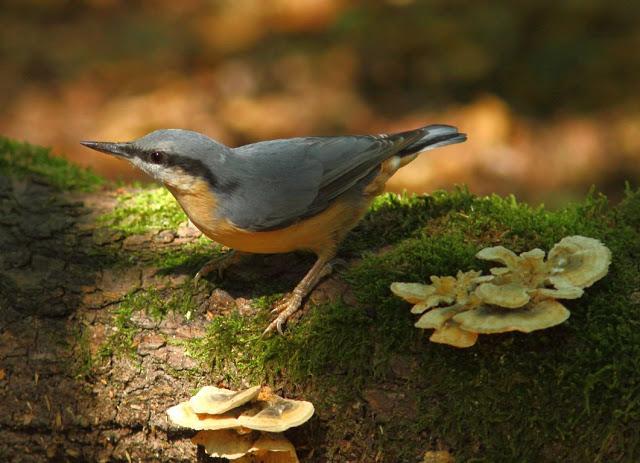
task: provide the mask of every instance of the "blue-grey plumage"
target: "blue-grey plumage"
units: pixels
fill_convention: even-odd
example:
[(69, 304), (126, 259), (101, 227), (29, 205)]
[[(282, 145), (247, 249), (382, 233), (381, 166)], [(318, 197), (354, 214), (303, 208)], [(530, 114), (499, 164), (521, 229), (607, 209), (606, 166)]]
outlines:
[[(326, 209), (330, 203), (351, 188), (363, 190), (366, 185), (359, 183), (377, 169), (384, 160), (396, 155), (405, 156), (434, 147), (464, 141), (465, 136), (458, 133), (454, 127), (439, 125), (388, 136), (362, 136), (308, 137), (268, 141), (242, 146), (233, 150), (233, 163), (237, 165), (237, 189), (223, 194), (226, 201), (221, 201), (221, 212), (236, 225), (253, 231), (274, 229), (314, 215)], [(236, 194), (243, 189), (242, 195)]]
[(372, 199), (383, 190), (384, 184), (396, 170), (414, 159), (420, 152), (466, 140), (466, 135), (447, 125), (431, 125), (419, 129), (388, 135), (306, 137), (267, 141), (231, 148), (193, 131), (173, 129), (155, 131), (135, 141), (123, 143), (83, 142), (84, 146), (125, 158), (165, 185), (174, 195), (194, 224), (212, 239), (239, 251), (271, 253), (305, 249), (315, 252), (320, 258), (294, 291), (279, 316), (267, 329), (280, 328), (284, 320), (299, 307), (301, 300), (326, 272), (340, 241), (361, 218)]

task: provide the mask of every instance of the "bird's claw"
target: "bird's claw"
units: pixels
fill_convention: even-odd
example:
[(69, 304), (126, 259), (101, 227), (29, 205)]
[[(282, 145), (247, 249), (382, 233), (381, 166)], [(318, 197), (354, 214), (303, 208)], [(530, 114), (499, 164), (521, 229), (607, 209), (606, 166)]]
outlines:
[(302, 301), (315, 286), (319, 280), (330, 274), (333, 270), (333, 265), (342, 263), (339, 260), (328, 262), (323, 259), (318, 261), (305, 277), (292, 292), (277, 303), (271, 313), (278, 315), (268, 326), (262, 334), (263, 337), (277, 330), (278, 334), (283, 334), (283, 327), (291, 315), (295, 313), (302, 305)]
[(193, 284), (197, 286), (197, 285), (202, 278), (203, 278), (211, 272), (212, 271), (206, 268), (209, 264), (210, 263), (207, 263), (197, 272), (193, 279)]
[(269, 312), (272, 314), (279, 314), (284, 311), (285, 311), (288, 304), (291, 298), (291, 294), (286, 294), (288, 295), (283, 296), (280, 300), (275, 303), (274, 308)]
[(279, 316), (271, 322), (261, 335), (263, 338), (268, 336), (274, 332), (275, 331), (277, 331), (280, 335), (284, 335), (283, 329), (283, 325), (285, 321)]
[(277, 319), (273, 321), (272, 321), (262, 333), (260, 337), (265, 338), (269, 336), (276, 330), (282, 335), (281, 326), (278, 326)]
[(325, 276), (330, 274), (338, 268), (345, 269), (349, 266), (349, 264), (346, 259), (339, 258), (335, 257), (337, 258), (332, 259), (327, 265), (328, 268), (323, 269), (326, 274)]
[(301, 307), (302, 297), (292, 294), (277, 304), (275, 308), (270, 313), (278, 313), (278, 315), (267, 327), (262, 334), (262, 338), (276, 331), (282, 336), (285, 323), (288, 321), (289, 317), (295, 313)]
[(206, 263), (194, 276), (193, 283), (197, 284), (199, 280), (211, 273), (216, 271), (219, 279), (223, 279), (224, 271), (236, 261), (237, 261), (237, 253), (232, 250), (225, 254), (213, 258)]

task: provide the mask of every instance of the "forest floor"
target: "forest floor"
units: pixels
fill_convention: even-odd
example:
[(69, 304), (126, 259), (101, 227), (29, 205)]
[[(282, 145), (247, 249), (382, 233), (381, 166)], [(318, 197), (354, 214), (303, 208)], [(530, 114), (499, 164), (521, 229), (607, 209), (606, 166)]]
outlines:
[[(282, 396), (313, 401), (317, 412), (310, 422), (287, 433), (303, 462), (422, 462), (426, 451), (447, 451), (458, 461), (576, 461), (639, 461), (640, 449), (640, 193), (629, 191), (625, 200), (614, 208), (599, 194), (555, 212), (534, 209), (511, 198), (477, 197), (464, 190), (417, 197), (382, 196), (339, 251), (347, 265), (319, 285), (282, 335), (264, 339), (259, 335), (269, 322), (269, 308), (298, 282), (314, 259), (306, 254), (253, 256), (228, 269), (222, 278), (212, 277), (195, 285), (192, 276), (215, 253), (225, 252), (193, 229), (168, 193), (162, 189), (113, 185), (50, 156), (40, 148), (0, 139), (0, 394), (4, 403), (0, 423), (0, 460), (5, 461), (207, 461), (190, 441), (191, 432), (168, 424), (165, 409), (191, 396), (198, 387), (209, 384), (234, 388), (266, 383)], [(388, 292), (392, 281), (425, 281), (431, 275), (450, 275), (461, 269), (487, 269), (474, 255), (482, 247), (501, 244), (519, 252), (538, 247), (547, 250), (562, 237), (574, 234), (597, 237), (613, 250), (611, 273), (578, 300), (566, 303), (573, 316), (563, 325), (537, 333), (483, 336), (473, 348), (461, 349), (429, 343), (423, 332), (414, 328), (409, 306)]]

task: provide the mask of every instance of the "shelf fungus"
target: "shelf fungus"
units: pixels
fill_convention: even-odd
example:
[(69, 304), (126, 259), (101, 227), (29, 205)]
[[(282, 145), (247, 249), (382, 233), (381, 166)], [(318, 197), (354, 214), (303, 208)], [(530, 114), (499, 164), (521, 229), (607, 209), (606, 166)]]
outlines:
[(584, 289), (606, 275), (611, 261), (611, 252), (599, 240), (580, 236), (571, 236), (563, 239), (552, 248), (545, 261), (545, 252), (540, 249), (534, 249), (518, 255), (506, 248), (499, 246), (486, 248), (477, 253), (476, 258), (500, 263), (504, 265), (490, 269), (490, 275), (482, 275), (478, 271), (460, 272), (455, 276), (431, 277), (431, 286), (415, 283), (391, 283), (392, 292), (413, 304), (411, 313), (422, 314), (415, 324), (418, 328), (435, 330), (429, 339), (433, 342), (448, 344), (457, 347), (469, 347), (475, 344), (479, 334), (501, 333), (511, 331), (530, 332), (555, 326), (565, 321), (571, 314), (557, 299), (576, 299), (584, 295)]
[(570, 236), (563, 239), (550, 250), (548, 257), (548, 262), (550, 266), (549, 282), (558, 288), (576, 287), (583, 288), (588, 287), (606, 275), (611, 261), (611, 251), (596, 239), (579, 236)]
[(292, 427), (298, 426), (310, 419), (314, 412), (314, 407), (310, 402), (286, 399), (273, 394), (269, 388), (256, 386), (242, 391), (232, 391), (211, 386), (207, 386), (200, 389), (190, 400), (169, 408), (167, 412), (170, 421), (177, 425), (199, 431), (192, 439), (193, 443), (203, 446), (208, 455), (238, 462), (273, 463), (296, 463), (298, 459), (293, 445), (280, 433)]
[[(478, 334), (462, 330), (453, 319), (456, 314), (477, 308), (482, 301), (473, 293), (478, 284), (492, 280), (492, 276), (482, 276), (480, 271), (471, 271), (465, 272), (459, 271), (455, 277), (443, 277), (431, 276), (432, 285), (424, 285), (417, 283), (392, 283), (391, 289), (394, 294), (414, 304), (411, 312), (415, 314), (423, 314), (414, 325), (419, 328), (435, 330), (430, 339), (432, 342), (448, 344), (458, 347), (469, 347), (475, 344)], [(423, 294), (423, 300), (418, 296)], [(438, 307), (443, 303), (448, 305)]]
[(212, 386), (205, 386), (198, 391), (188, 402), (195, 413), (204, 413), (217, 415), (238, 407), (258, 397), (260, 390), (260, 386), (256, 386), (242, 391), (232, 391)]

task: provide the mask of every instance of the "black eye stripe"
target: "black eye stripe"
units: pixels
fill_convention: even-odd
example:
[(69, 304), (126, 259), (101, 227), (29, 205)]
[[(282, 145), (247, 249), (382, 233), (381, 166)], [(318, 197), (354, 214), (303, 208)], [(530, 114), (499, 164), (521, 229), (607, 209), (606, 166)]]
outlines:
[[(138, 156), (142, 159), (155, 164), (161, 164), (166, 167), (177, 167), (183, 170), (189, 174), (206, 180), (209, 185), (221, 192), (230, 193), (238, 187), (238, 182), (231, 180), (220, 182), (215, 173), (200, 160), (178, 154), (174, 152), (169, 152), (154, 150), (140, 153)], [(161, 159), (158, 163), (152, 160), (158, 153)]]

